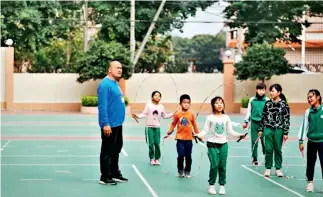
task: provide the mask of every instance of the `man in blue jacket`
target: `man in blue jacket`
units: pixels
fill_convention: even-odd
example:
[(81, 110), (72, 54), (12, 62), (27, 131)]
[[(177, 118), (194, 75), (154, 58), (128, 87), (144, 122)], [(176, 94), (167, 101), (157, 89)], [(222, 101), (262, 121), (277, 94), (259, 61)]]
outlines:
[(115, 185), (119, 182), (126, 182), (129, 180), (122, 176), (121, 172), (119, 169), (119, 155), (123, 146), (122, 127), (125, 117), (125, 106), (124, 97), (119, 85), (118, 82), (121, 78), (122, 74), (122, 66), (120, 62), (116, 61), (112, 61), (109, 65), (108, 70), (108, 74), (101, 82), (97, 90), (98, 100), (98, 115), (99, 123), (101, 130), (101, 138), (102, 140), (100, 158), (100, 169), (101, 171), (100, 184), (108, 184)]

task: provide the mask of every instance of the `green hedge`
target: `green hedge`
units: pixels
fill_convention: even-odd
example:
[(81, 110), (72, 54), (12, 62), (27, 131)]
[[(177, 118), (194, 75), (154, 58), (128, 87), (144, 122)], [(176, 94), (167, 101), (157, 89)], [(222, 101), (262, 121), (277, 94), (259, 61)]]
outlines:
[[(98, 100), (97, 96), (83, 96), (81, 100), (81, 102), (82, 106), (89, 107), (97, 107), (98, 105)], [(125, 105), (128, 106), (129, 102), (128, 96), (127, 98), (125, 95), (124, 99), (125, 101)]]
[(241, 107), (243, 108), (247, 108), (248, 106), (249, 101), (249, 97), (244, 97), (243, 99), (242, 97), (240, 104), (241, 102)]

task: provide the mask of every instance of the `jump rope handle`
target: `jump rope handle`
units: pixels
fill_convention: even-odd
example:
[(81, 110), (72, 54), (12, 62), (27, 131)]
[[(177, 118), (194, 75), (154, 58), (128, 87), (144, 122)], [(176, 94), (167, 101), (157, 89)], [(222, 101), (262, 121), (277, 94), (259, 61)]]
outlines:
[(195, 136), (194, 137), (194, 133), (193, 133), (193, 137), (196, 143), (198, 143), (198, 141), (202, 142), (203, 143), (205, 142), (201, 139)]
[(239, 142), (244, 138), (242, 137), (246, 137), (248, 134), (249, 133), (245, 133), (245, 135), (240, 137), (237, 141), (238, 142)]
[(303, 159), (304, 157), (304, 150), (301, 151), (302, 157)]

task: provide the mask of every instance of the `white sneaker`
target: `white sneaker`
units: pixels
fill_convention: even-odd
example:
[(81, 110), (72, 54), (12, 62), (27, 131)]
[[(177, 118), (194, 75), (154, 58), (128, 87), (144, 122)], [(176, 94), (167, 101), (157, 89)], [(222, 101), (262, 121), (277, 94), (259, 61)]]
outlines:
[(224, 195), (226, 192), (225, 191), (225, 187), (221, 185), (219, 189), (219, 193), (220, 195)]
[(314, 187), (313, 183), (308, 183), (306, 190), (308, 192), (314, 192)]
[(270, 169), (266, 169), (264, 175), (264, 177), (270, 177), (271, 170)]
[(209, 185), (208, 189), (208, 193), (214, 195), (216, 195), (216, 191), (214, 185)]
[(281, 170), (276, 170), (276, 175), (279, 177), (283, 177), (283, 172), (282, 174)]

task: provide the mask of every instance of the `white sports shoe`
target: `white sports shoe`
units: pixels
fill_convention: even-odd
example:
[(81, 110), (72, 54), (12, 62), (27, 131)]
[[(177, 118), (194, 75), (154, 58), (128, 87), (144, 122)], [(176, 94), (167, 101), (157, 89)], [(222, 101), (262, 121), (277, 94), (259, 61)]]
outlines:
[(308, 183), (306, 190), (308, 192), (314, 192), (314, 186), (312, 182), (310, 183)]
[(270, 169), (266, 169), (264, 175), (264, 177), (270, 177), (271, 170)]
[(214, 195), (216, 195), (216, 191), (214, 185), (209, 185), (208, 189), (208, 193)]
[(226, 194), (225, 187), (221, 185), (219, 189), (219, 194), (222, 195)]
[(279, 177), (283, 177), (283, 172), (282, 174), (281, 170), (276, 170), (276, 175)]

